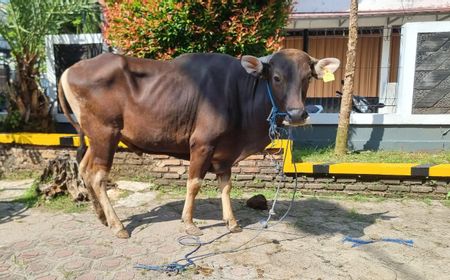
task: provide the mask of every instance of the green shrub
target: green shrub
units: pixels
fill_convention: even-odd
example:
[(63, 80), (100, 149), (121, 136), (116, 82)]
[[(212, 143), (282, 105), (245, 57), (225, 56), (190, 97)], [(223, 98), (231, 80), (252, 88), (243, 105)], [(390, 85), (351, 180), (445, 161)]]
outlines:
[(197, 52), (216, 52), (225, 53), (235, 56), (246, 54), (259, 56), (278, 49), (281, 40), (282, 29), (286, 24), (291, 7), (291, 1), (193, 1), (183, 1), (177, 0), (167, 1), (147, 0), (149, 1), (131, 0), (114, 1), (108, 0), (105, 12), (106, 24), (104, 30), (105, 36), (111, 45), (118, 48), (127, 54), (140, 57), (162, 59), (169, 59), (184, 53)]
[(17, 110), (16, 110), (9, 112), (6, 116), (6, 117), (0, 120), (0, 132), (14, 132), (19, 131), (22, 129), (24, 124), (22, 120), (20, 112)]

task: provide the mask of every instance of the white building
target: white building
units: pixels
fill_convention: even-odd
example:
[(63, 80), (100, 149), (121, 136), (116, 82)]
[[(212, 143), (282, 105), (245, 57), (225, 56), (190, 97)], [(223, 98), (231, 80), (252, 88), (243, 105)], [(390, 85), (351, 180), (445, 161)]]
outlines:
[[(376, 113), (352, 113), (351, 121), (353, 125), (351, 139), (351, 143), (355, 149), (450, 149), (450, 1), (446, 0), (359, 0), (359, 36), (357, 58), (357, 69), (355, 83), (355, 95), (363, 96), (373, 103), (381, 102), (387, 105)], [(339, 101), (335, 91), (340, 90), (345, 67), (350, 0), (333, 1), (329, 0), (303, 0), (296, 3), (287, 28), (288, 35), (284, 43), (284, 47), (303, 49), (313, 56), (318, 57), (333, 56), (341, 59), (342, 67), (336, 74), (336, 81), (326, 84), (322, 82), (313, 82), (308, 93), (309, 103), (322, 105), (326, 112), (312, 116), (313, 129), (300, 130), (297, 137), (301, 143), (320, 146), (332, 144), (338, 119)]]

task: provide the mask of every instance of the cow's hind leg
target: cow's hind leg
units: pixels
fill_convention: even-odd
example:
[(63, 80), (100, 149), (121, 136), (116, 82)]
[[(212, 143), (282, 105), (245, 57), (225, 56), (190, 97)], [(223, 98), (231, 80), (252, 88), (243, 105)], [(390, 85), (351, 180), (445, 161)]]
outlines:
[(185, 224), (185, 229), (187, 234), (198, 236), (203, 234), (201, 230), (193, 223), (193, 218), (194, 204), (195, 198), (201, 186), (201, 183), (211, 163), (210, 162), (213, 150), (213, 147), (209, 145), (197, 145), (191, 147), (191, 151), (189, 171), (189, 177), (187, 183), (187, 187), (186, 198), (183, 210), (182, 219)]
[(115, 129), (102, 127), (96, 129), (95, 137), (91, 137), (91, 146), (90, 147), (92, 155), (92, 168), (88, 171), (94, 192), (99, 201), (99, 203), (105, 214), (108, 225), (113, 231), (118, 238), (128, 238), (129, 236), (128, 232), (124, 229), (123, 225), (115, 212), (107, 195), (106, 190), (108, 175), (112, 164), (114, 153), (120, 138), (119, 130)]
[(223, 219), (226, 223), (230, 232), (241, 232), (242, 230), (237, 221), (234, 215), (231, 204), (230, 196), (231, 188), (232, 188), (231, 181), (231, 169), (223, 173), (218, 175), (219, 187), (221, 190), (221, 195), (223, 215)]
[(97, 196), (94, 191), (92, 186), (92, 182), (91, 182), (87, 172), (88, 168), (92, 169), (93, 161), (92, 162), (91, 150), (88, 148), (81, 161), (79, 165), (79, 170), (81, 177), (82, 177), (89, 194), (89, 197), (93, 204), (95, 210), (100, 221), (106, 226), (108, 226), (108, 225), (105, 214), (100, 204)]

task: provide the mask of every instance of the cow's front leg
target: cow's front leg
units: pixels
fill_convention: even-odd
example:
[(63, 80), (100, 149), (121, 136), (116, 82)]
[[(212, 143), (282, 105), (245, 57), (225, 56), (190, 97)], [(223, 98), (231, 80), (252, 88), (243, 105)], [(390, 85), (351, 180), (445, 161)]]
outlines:
[(201, 186), (201, 183), (205, 175), (211, 164), (210, 160), (213, 152), (213, 147), (209, 145), (199, 145), (199, 143), (195, 141), (192, 142), (195, 144), (191, 144), (191, 150), (189, 172), (189, 178), (187, 182), (187, 187), (186, 198), (184, 206), (182, 215), (182, 219), (185, 224), (185, 229), (187, 234), (198, 236), (203, 234), (201, 230), (194, 224), (193, 220), (194, 204), (195, 198)]
[(223, 215), (223, 219), (226, 223), (229, 230), (234, 233), (237, 232), (241, 232), (242, 230), (237, 221), (233, 213), (232, 207), (231, 205), (230, 194), (232, 186), (231, 181), (231, 169), (226, 172), (218, 175), (219, 185), (220, 190), (221, 188), (221, 195)]
[(193, 179), (188, 179), (187, 184), (186, 198), (183, 210), (182, 219), (185, 225), (185, 230), (187, 234), (192, 235), (199, 236), (203, 234), (201, 230), (194, 224), (193, 220), (194, 204), (195, 198), (201, 186), (202, 179), (198, 178), (191, 178)]

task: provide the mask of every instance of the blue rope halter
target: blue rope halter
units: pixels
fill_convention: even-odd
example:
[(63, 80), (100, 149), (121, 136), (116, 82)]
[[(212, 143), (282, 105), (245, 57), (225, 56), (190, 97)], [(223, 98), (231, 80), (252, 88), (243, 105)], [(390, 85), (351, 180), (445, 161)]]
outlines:
[(268, 79), (266, 85), (267, 90), (267, 94), (271, 103), (272, 107), (271, 111), (267, 119), (269, 123), (269, 137), (272, 139), (276, 138), (280, 133), (279, 128), (276, 121), (278, 117), (284, 117), (290, 115), (286, 112), (281, 112), (275, 102), (271, 88)]

